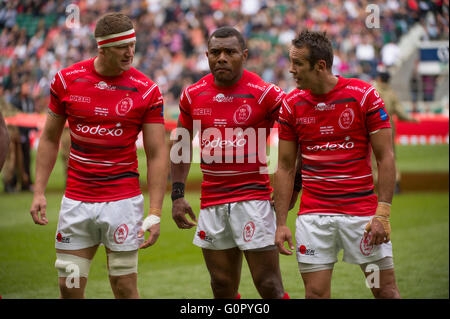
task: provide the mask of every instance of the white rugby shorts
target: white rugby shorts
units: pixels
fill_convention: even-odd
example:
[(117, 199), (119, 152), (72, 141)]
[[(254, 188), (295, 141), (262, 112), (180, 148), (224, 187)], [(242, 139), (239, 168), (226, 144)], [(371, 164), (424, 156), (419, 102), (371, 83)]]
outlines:
[(369, 240), (364, 241), (363, 237), (366, 225), (373, 216), (355, 216), (344, 214), (316, 214), (312, 213), (298, 216), (296, 220), (296, 252), (298, 263), (319, 264), (325, 264), (336, 263), (338, 260), (337, 256), (341, 249), (344, 249), (343, 257), (343, 261), (354, 264), (360, 264), (377, 261), (385, 257), (392, 257), (392, 246), (391, 242), (380, 244), (382, 245), (369, 245)]
[(131, 198), (116, 201), (104, 202), (86, 202), (74, 200), (63, 196), (56, 235), (55, 247), (58, 249), (69, 250), (76, 250), (91, 247), (102, 243), (108, 248), (113, 251), (126, 251), (137, 250), (144, 239), (144, 235), (141, 239), (137, 237), (139, 231), (142, 225), (142, 221), (144, 213), (144, 198), (142, 194)]
[(274, 245), (276, 226), (276, 218), (273, 208), (268, 200), (248, 200), (207, 207), (200, 210), (196, 231), (193, 242), (197, 246), (208, 249), (217, 250), (222, 250), (237, 247), (241, 250), (250, 250), (266, 248)]

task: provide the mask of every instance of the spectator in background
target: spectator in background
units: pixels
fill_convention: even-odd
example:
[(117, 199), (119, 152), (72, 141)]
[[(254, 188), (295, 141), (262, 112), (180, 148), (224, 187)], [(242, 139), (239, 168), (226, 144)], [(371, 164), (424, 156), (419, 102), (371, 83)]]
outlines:
[[(19, 167), (20, 177), (19, 175), (17, 179), (21, 181), (21, 191), (32, 191), (31, 166), (31, 150), (30, 139), (29, 134), (31, 129), (27, 127), (19, 127), (20, 140), (20, 144), (22, 153), (21, 167)], [(12, 105), (16, 108), (21, 112), (28, 113), (34, 113), (34, 101), (31, 96), (30, 87), (28, 82), (24, 82), (21, 86), (18, 94), (11, 101)]]
[[(8, 141), (8, 147), (5, 152), (1, 154), (2, 159), (4, 155), (4, 168), (2, 172), (2, 179), (4, 187), (4, 191), (8, 193), (16, 191), (17, 177), (19, 175), (17, 171), (22, 165), (22, 151), (20, 145), (20, 135), (18, 126), (7, 125)], [(3, 94), (3, 86), (0, 85), (0, 112), (4, 118), (13, 116), (17, 114), (18, 110), (8, 102)]]
[(393, 43), (392, 41), (387, 43), (382, 47), (381, 52), (381, 60), (383, 64), (384, 65), (388, 68), (392, 66), (398, 61), (400, 52), (399, 49), (398, 45), (394, 42)]
[(9, 144), (9, 137), (7, 128), (1, 110), (0, 112), (0, 172), (2, 169), (8, 152)]
[[(431, 12), (436, 18), (438, 37), (448, 39), (448, 5), (425, 1), (429, 6), (419, 6), (416, 1), (403, 2), (394, 0), (385, 3), (379, 0), (383, 29), (367, 29), (364, 24), (367, 15), (365, 2), (343, 0), (294, 2), (285, 0), (219, 1), (190, 0), (146, 1), (126, 1), (100, 2), (81, 0), (77, 3), (80, 13), (80, 28), (70, 28), (66, 26), (66, 8), (72, 1), (46, 1), (40, 0), (24, 2), (16, 1), (0, 2), (0, 79), (4, 85), (6, 94), (13, 95), (14, 89), (27, 79), (34, 96), (44, 95), (48, 100), (49, 82), (59, 69), (71, 65), (77, 61), (88, 59), (96, 50), (95, 41), (89, 34), (93, 31), (95, 18), (109, 11), (122, 11), (137, 20), (136, 31), (140, 41), (136, 49), (136, 67), (152, 78), (159, 78), (166, 83), (162, 88), (164, 95), (180, 84), (180, 78), (187, 76), (191, 78), (191, 83), (197, 81), (209, 71), (203, 52), (207, 50), (204, 41), (214, 30), (223, 25), (235, 25), (249, 40), (248, 70), (261, 74), (266, 70), (275, 70), (266, 74), (275, 82), (287, 85), (281, 89), (292, 89), (294, 85), (287, 72), (278, 72), (287, 56), (287, 47), (290, 37), (304, 27), (325, 31), (331, 35), (344, 68), (341, 72), (346, 76), (360, 76), (368, 81), (375, 77), (374, 67), (381, 58), (379, 52), (383, 45), (383, 40), (394, 37), (398, 40), (414, 22), (424, 20), (425, 15)], [(365, 50), (361, 45), (363, 37), (368, 37), (373, 49)], [(364, 52), (358, 52), (358, 57), (366, 61), (361, 69), (355, 63), (356, 50)], [(182, 73), (166, 71), (173, 63)], [(171, 114), (170, 108), (177, 110), (176, 103), (168, 107), (167, 114)], [(262, 58), (271, 64), (265, 65), (260, 62)]]

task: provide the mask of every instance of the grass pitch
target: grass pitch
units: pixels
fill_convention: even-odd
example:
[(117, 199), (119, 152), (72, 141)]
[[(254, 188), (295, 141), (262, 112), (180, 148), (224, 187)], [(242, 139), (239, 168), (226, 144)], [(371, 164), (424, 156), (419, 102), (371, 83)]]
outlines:
[[(449, 298), (449, 200), (448, 193), (410, 193), (398, 195), (394, 198), (392, 213), (392, 239), (397, 283), (403, 298)], [(47, 216), (50, 223), (46, 226), (36, 226), (28, 213), (32, 198), (31, 193), (19, 193), (10, 195), (0, 194), (1, 221), (0, 226), (0, 296), (5, 299), (14, 298), (58, 298), (57, 273), (53, 266), (55, 259), (54, 241), (62, 192), (52, 192), (47, 195)], [(138, 284), (141, 297), (170, 299), (175, 298), (212, 298), (208, 273), (203, 261), (201, 250), (192, 244), (195, 230), (179, 230), (171, 219), (171, 202), (168, 193), (164, 203), (160, 238), (154, 246), (140, 251)], [(339, 261), (335, 266), (332, 284), (332, 298), (372, 298), (370, 291), (366, 288), (363, 275), (359, 267)], [(108, 279), (104, 248), (100, 247), (92, 263), (86, 293), (86, 298), (113, 298)], [(299, 274), (296, 261), (294, 256), (279, 256), (285, 288), (292, 298), (304, 298), (304, 287)], [(253, 285), (247, 265), (244, 260), (240, 290), (243, 299), (260, 297)], [(187, 193), (187, 198), (195, 212), (199, 211), (199, 192)], [(292, 231), (294, 228), (295, 214), (293, 209), (287, 219)], [(149, 198), (144, 194), (147, 205)]]

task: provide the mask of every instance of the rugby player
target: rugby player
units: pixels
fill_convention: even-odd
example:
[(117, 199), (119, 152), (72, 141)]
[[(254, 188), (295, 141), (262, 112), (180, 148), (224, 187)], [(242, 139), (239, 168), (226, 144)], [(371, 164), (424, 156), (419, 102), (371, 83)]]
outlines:
[[(296, 254), (301, 275), (305, 286), (306, 298), (330, 298), (332, 272), (339, 250), (344, 249), (343, 261), (360, 265), (367, 278), (367, 283), (376, 298), (400, 298), (395, 279), (389, 220), (395, 182), (395, 169), (390, 122), (383, 101), (376, 90), (369, 84), (357, 79), (346, 79), (332, 74), (333, 52), (331, 43), (324, 33), (305, 30), (294, 39), (290, 51), (290, 72), (298, 86), (284, 98), (279, 117), (280, 131), (278, 170), (275, 175), (275, 204), (277, 220), (276, 243), (281, 254), (289, 255), (293, 253), (283, 245), (287, 241), (290, 249), (294, 249), (290, 231), (286, 224), (287, 213), (293, 189), (298, 146), (301, 157), (301, 175), (303, 190), (296, 225)], [(374, 188), (370, 160), (371, 148), (375, 154), (379, 175), (377, 195)]]
[[(45, 189), (57, 156), (60, 138), (67, 119), (69, 126), (71, 139), (66, 190), (62, 200), (55, 240), (56, 254), (55, 266), (58, 271), (61, 298), (83, 298), (91, 261), (101, 243), (106, 249), (110, 282), (115, 298), (138, 298), (137, 279), (138, 249), (149, 247), (155, 243), (160, 233), (160, 218), (168, 171), (168, 150), (166, 145), (163, 115), (163, 100), (157, 85), (143, 74), (131, 66), (134, 58), (136, 39), (132, 20), (120, 13), (110, 13), (99, 19), (95, 29), (95, 36), (98, 46), (98, 55), (91, 59), (77, 63), (58, 72), (51, 83), (51, 95), (46, 122), (37, 150), (35, 191), (30, 211), (35, 224), (47, 225)], [(147, 179), (150, 204), (148, 217), (143, 221), (144, 209), (144, 199), (140, 189), (136, 147), (136, 140), (141, 130), (147, 159)], [(145, 242), (145, 233), (147, 229), (151, 234)], [(77, 273), (79, 278), (73, 278)]]
[[(192, 140), (195, 122), (198, 122), (201, 148), (201, 167), (203, 174), (201, 197), (201, 208), (197, 224), (196, 215), (184, 197), (184, 190), (191, 163), (190, 159), (176, 163), (172, 161), (171, 170), (173, 180), (172, 195), (173, 204), (172, 211), (173, 219), (179, 228), (188, 229), (197, 226), (193, 243), (202, 248), (203, 256), (211, 278), (211, 288), (215, 298), (239, 298), (239, 287), (243, 256), (245, 256), (256, 288), (262, 298), (289, 298), (284, 290), (279, 265), (279, 257), (275, 242), (275, 215), (270, 200), (272, 190), (267, 172), (265, 142), (276, 119), (284, 93), (279, 87), (263, 81), (258, 75), (243, 69), (248, 53), (245, 42), (240, 32), (231, 27), (221, 27), (209, 36), (207, 56), (211, 73), (185, 89), (180, 98), (180, 113), (178, 126), (189, 131), (190, 138), (186, 149), (192, 150)], [(183, 143), (180, 137), (175, 143)]]

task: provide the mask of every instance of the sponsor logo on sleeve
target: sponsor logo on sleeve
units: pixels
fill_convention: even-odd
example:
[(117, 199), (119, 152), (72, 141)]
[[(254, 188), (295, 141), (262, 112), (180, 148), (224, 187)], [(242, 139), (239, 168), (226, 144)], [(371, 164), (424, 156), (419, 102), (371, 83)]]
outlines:
[(380, 119), (384, 121), (387, 120), (388, 116), (388, 115), (384, 109), (380, 109), (379, 111), (380, 117)]

